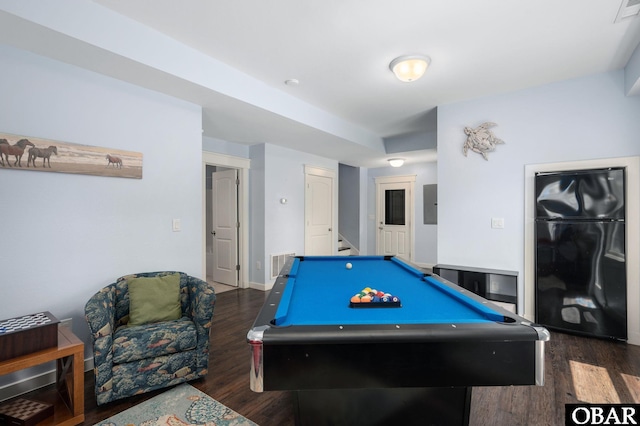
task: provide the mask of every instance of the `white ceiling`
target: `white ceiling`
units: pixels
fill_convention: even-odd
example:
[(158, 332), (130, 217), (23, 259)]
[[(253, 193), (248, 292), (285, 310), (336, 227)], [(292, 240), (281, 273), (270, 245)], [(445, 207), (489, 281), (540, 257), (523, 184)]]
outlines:
[[(203, 104), (203, 127), (206, 136), (244, 144), (271, 142), (332, 158), (348, 164), (366, 166), (383, 165), (389, 156), (375, 142), (399, 135), (435, 131), (434, 108), (440, 105), (537, 86), (557, 81), (623, 68), (640, 40), (640, 18), (630, 18), (614, 23), (622, 0), (539, 0), (526, 2), (509, 0), (277, 0), (95, 0), (93, 2), (150, 27), (233, 68), (234, 72), (248, 75), (286, 96), (280, 100), (297, 99), (314, 111), (322, 110), (327, 116), (312, 124), (266, 107), (268, 102), (237, 101), (232, 94), (213, 96), (182, 94), (179, 85), (169, 83), (164, 92)], [(424, 77), (414, 83), (403, 83), (396, 80), (387, 66), (396, 56), (416, 53), (431, 56), (431, 65)], [(435, 158), (430, 148), (400, 155), (422, 161)], [(122, 72), (118, 77), (138, 84), (145, 77)], [(362, 132), (373, 144), (362, 143), (362, 135), (349, 137), (353, 132)], [(334, 118), (350, 129), (337, 131)], [(286, 79), (298, 79), (298, 86), (284, 85)], [(333, 123), (325, 129), (320, 122), (330, 119)], [(472, 126), (477, 117), (468, 117)]]

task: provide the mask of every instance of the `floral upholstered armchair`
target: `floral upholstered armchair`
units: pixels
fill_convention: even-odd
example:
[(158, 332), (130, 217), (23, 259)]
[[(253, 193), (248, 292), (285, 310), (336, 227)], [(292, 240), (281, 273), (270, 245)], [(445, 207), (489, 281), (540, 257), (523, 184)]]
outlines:
[(85, 313), (93, 341), (95, 392), (98, 406), (115, 400), (192, 380), (206, 375), (208, 371), (209, 345), (210, 330), (216, 296), (213, 288), (203, 281), (180, 272), (152, 272), (124, 276), (96, 293), (86, 304)]

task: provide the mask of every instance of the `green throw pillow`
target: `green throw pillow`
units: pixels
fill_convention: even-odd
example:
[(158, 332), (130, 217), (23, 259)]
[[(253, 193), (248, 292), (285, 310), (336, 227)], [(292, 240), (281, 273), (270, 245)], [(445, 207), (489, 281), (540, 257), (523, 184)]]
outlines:
[(128, 287), (130, 302), (130, 309), (129, 326), (140, 325), (157, 322), (175, 320), (181, 318), (180, 287), (180, 274), (176, 273), (170, 275), (151, 277), (137, 277), (128, 280)]

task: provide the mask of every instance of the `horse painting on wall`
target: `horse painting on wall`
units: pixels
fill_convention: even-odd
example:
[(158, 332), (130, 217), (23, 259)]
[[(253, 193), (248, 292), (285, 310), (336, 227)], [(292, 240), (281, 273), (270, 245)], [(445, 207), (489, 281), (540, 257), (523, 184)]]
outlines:
[[(81, 174), (142, 179), (142, 153), (55, 141), (40, 138), (0, 133), (0, 170), (25, 170)], [(22, 161), (23, 155), (26, 159), (26, 165)]]

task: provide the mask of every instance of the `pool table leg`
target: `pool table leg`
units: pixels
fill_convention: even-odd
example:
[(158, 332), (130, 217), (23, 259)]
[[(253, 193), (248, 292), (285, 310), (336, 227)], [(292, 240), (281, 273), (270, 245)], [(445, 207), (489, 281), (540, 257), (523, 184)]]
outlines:
[(392, 388), (358, 389), (308, 390), (294, 391), (295, 425), (300, 426), (329, 426), (362, 424), (373, 425), (387, 425), (391, 424), (414, 425), (436, 424), (453, 425), (468, 425), (471, 395), (471, 387), (458, 387), (454, 388)]

